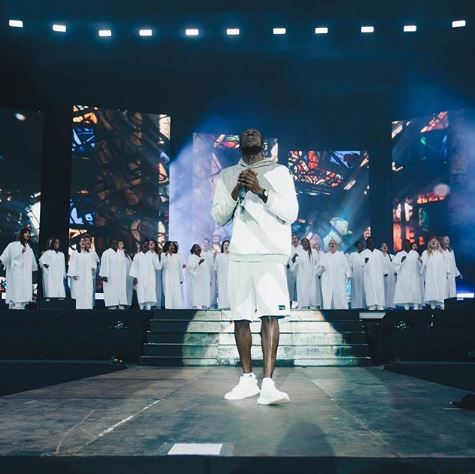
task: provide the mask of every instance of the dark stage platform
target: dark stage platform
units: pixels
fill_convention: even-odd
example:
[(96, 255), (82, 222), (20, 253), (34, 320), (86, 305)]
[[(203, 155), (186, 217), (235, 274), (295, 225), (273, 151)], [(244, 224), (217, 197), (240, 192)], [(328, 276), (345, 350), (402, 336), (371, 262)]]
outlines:
[[(342, 473), (379, 472), (475, 472), (475, 412), (450, 408), (449, 402), (463, 397), (465, 391), (370, 367), (279, 368), (275, 377), (277, 384), (292, 397), (289, 405), (273, 407), (257, 406), (255, 398), (239, 402), (226, 402), (222, 396), (236, 381), (239, 370), (231, 367), (169, 368), (131, 366), (125, 370), (7, 396), (0, 398), (0, 472), (73, 472), (77, 473), (114, 472), (187, 472), (191, 473), (286, 472)], [(204, 453), (200, 457), (171, 455), (169, 450), (179, 450), (178, 442), (185, 453)]]

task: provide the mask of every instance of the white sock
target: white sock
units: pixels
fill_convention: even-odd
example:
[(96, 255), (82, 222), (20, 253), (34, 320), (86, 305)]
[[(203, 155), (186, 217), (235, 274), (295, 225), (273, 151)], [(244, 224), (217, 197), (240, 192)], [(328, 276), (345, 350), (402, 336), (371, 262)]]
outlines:
[(249, 378), (254, 376), (253, 372), (249, 373), (243, 373), (243, 377)]

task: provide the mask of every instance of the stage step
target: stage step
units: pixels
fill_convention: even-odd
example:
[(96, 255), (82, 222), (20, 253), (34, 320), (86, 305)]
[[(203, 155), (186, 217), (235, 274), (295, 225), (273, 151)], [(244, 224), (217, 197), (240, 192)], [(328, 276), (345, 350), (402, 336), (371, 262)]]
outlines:
[[(143, 365), (192, 366), (234, 365), (240, 364), (234, 337), (234, 327), (229, 311), (210, 310), (206, 311), (180, 310), (182, 311), (154, 311), (141, 360)], [(279, 366), (366, 366), (370, 364), (364, 330), (357, 311), (331, 311), (293, 310), (291, 316), (280, 321), (281, 336), (277, 358)], [(262, 351), (260, 345), (260, 321), (250, 323), (253, 336), (252, 358), (258, 365), (262, 363)]]

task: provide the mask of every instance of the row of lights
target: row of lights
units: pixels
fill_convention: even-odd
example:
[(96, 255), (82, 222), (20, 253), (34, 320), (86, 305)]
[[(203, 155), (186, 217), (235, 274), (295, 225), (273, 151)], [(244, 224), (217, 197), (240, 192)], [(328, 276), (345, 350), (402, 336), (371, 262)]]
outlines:
[[(65, 33), (67, 30), (67, 26), (63, 24), (52, 24), (52, 30), (56, 32)], [(97, 33), (99, 37), (112, 37), (112, 29), (99, 29)], [(23, 28), (23, 21), (19, 20), (9, 19), (9, 26), (13, 28)], [(144, 37), (151, 37), (153, 34), (153, 30), (149, 28), (142, 29), (139, 29), (139, 36)], [(196, 28), (189, 28), (185, 30), (185, 36), (199, 36), (200, 30)], [(320, 27), (316, 27), (314, 31), (316, 35), (328, 34), (330, 28), (322, 26)], [(227, 36), (239, 36), (240, 32), (240, 28), (227, 28), (226, 31)], [(375, 29), (374, 26), (368, 25), (366, 26), (361, 26), (361, 33), (367, 34), (374, 33)], [(452, 28), (462, 28), (466, 26), (466, 20), (456, 20), (452, 22)], [(287, 33), (287, 29), (283, 27), (277, 27), (273, 28), (273, 35), (284, 35)], [(403, 30), (405, 32), (417, 32), (417, 25), (411, 25), (404, 25)]]

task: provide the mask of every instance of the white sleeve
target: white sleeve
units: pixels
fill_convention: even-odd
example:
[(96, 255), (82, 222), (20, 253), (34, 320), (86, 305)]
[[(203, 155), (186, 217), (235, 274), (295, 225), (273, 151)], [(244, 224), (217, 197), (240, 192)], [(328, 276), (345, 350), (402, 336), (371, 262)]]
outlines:
[(283, 169), (278, 183), (276, 183), (275, 189), (268, 190), (268, 198), (265, 204), (265, 206), (270, 212), (283, 221), (288, 224), (292, 224), (297, 219), (298, 213), (298, 204), (293, 177), (287, 169)]
[(129, 272), (129, 276), (134, 277), (132, 278), (137, 278), (138, 274), (138, 270), (137, 255), (139, 254), (136, 254), (133, 259), (131, 267)]
[(110, 252), (106, 251), (102, 254), (99, 276), (109, 278), (109, 259), (108, 257), (109, 253)]
[(237, 202), (231, 196), (231, 190), (228, 190), (224, 182), (223, 176), (221, 173), (217, 178), (213, 201), (212, 212), (212, 216), (218, 225), (224, 225), (231, 221)]

